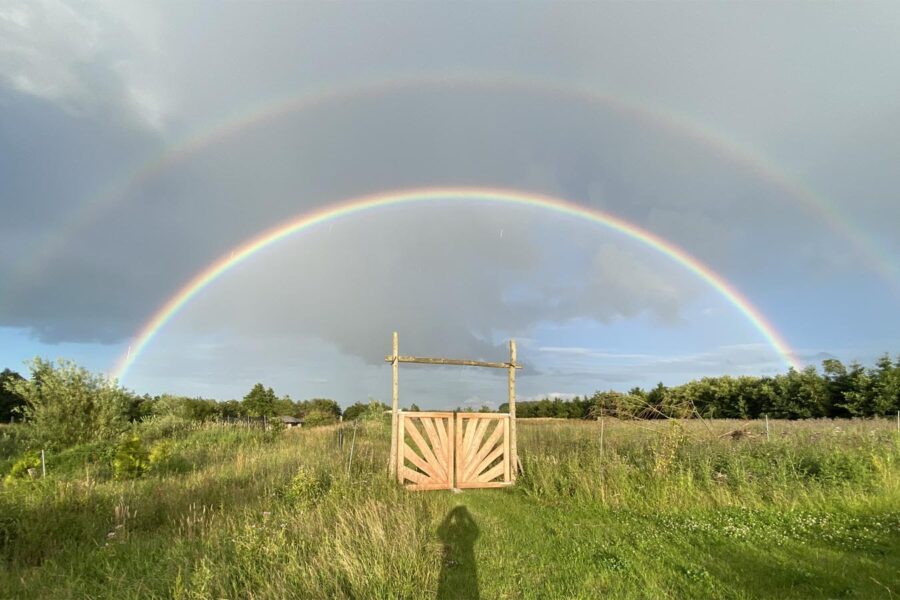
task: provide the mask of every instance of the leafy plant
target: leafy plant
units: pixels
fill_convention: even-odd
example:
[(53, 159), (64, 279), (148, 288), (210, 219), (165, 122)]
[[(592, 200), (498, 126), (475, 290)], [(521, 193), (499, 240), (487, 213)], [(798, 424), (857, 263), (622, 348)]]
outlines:
[(25, 479), (30, 477), (29, 470), (41, 468), (41, 460), (39, 455), (35, 453), (30, 453), (15, 462), (12, 467), (10, 472), (4, 480), (6, 484), (13, 484), (19, 480)]
[(331, 475), (325, 470), (314, 470), (302, 466), (290, 481), (285, 492), (285, 498), (291, 503), (312, 506), (318, 503), (331, 489), (332, 482)]
[(113, 465), (114, 475), (116, 479), (128, 479), (140, 477), (148, 470), (151, 464), (150, 457), (139, 436), (135, 435), (131, 435), (121, 442), (117, 447)]

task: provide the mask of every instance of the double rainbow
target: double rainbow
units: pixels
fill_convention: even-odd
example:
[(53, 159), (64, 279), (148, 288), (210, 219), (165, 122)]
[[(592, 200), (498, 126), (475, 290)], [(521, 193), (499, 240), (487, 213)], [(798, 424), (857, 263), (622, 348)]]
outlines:
[(231, 250), (196, 275), (165, 303), (140, 330), (126, 354), (119, 360), (112, 373), (113, 378), (123, 379), (131, 366), (157, 334), (173, 317), (195, 297), (232, 268), (269, 246), (294, 234), (308, 230), (317, 225), (353, 215), (388, 207), (415, 204), (446, 203), (463, 200), (505, 205), (533, 207), (589, 221), (620, 233), (668, 257), (707, 283), (744, 315), (788, 366), (800, 369), (803, 365), (775, 328), (754, 305), (726, 280), (689, 253), (655, 234), (610, 214), (582, 206), (563, 199), (515, 190), (461, 187), (439, 187), (387, 192), (355, 198), (299, 216), (268, 230)]

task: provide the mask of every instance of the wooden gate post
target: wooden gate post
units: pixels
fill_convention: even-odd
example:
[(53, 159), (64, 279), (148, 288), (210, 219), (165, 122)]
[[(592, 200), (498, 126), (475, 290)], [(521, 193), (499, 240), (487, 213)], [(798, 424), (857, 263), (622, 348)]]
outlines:
[(515, 481), (518, 471), (517, 438), (515, 398), (516, 399), (515, 383), (516, 363), (517, 356), (515, 339), (509, 340), (510, 359), (508, 373), (508, 394), (510, 429), (510, 451), (508, 459), (511, 463), (510, 473), (512, 481)]
[(395, 330), (393, 334), (392, 377), (392, 406), (391, 429), (391, 441), (389, 463), (389, 475), (392, 479), (396, 477), (397, 473), (398, 433), (398, 413), (399, 377), (399, 353), (398, 334)]

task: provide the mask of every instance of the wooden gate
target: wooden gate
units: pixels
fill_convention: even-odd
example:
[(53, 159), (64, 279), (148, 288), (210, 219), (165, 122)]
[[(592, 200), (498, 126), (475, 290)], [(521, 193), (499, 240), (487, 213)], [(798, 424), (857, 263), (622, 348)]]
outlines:
[(454, 448), (454, 414), (450, 412), (402, 412), (398, 412), (398, 440), (400, 448), (398, 453), (397, 474), (400, 483), (411, 482), (407, 487), (411, 489), (426, 490), (449, 489), (453, 487)]
[(456, 425), (456, 488), (474, 488), (501, 487), (511, 484), (510, 443), (510, 418), (508, 414), (496, 413), (458, 413)]
[(511, 484), (510, 415), (499, 413), (460, 413), (440, 412), (399, 412), (398, 414), (398, 443), (397, 478), (410, 489), (423, 490), (500, 487)]

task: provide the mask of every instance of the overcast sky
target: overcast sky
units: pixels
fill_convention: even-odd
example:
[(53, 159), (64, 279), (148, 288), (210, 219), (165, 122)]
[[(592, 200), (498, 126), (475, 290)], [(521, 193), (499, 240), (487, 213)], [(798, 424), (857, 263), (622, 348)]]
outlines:
[[(736, 288), (769, 321), (802, 360), (815, 364), (827, 356), (870, 362), (882, 352), (900, 353), (900, 167), (900, 3), (364, 3), (32, 2), (0, 2), (0, 364), (21, 371), (31, 356), (62, 357), (110, 374), (145, 322), (192, 277), (241, 243), (288, 219), (366, 194), (434, 186), (498, 187), (554, 196), (622, 218), (684, 249)], [(390, 396), (390, 368), (382, 362), (397, 329), (404, 354), (502, 359), (508, 337), (519, 339), (521, 398), (678, 383), (703, 375), (775, 374), (788, 366), (749, 319), (710, 285), (668, 257), (606, 227), (540, 209), (450, 199), (443, 203), (386, 208), (343, 217), (266, 248), (213, 282), (170, 320), (135, 361), (122, 383), (137, 391), (240, 399), (257, 380), (297, 399), (324, 395), (345, 404)], [(403, 365), (400, 403), (438, 408), (504, 402), (502, 373)]]

